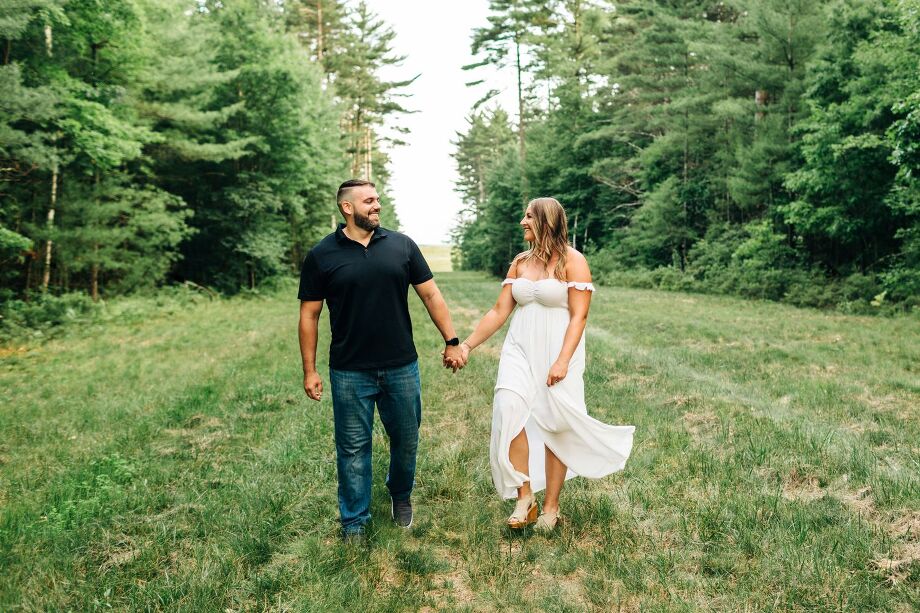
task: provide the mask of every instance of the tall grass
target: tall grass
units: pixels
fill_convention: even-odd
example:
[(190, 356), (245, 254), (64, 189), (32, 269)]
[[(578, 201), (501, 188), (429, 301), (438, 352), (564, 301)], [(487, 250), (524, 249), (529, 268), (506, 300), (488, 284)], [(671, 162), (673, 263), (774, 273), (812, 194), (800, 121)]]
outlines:
[[(291, 292), (266, 298), (222, 300), (153, 311), (146, 317), (75, 329), (58, 339), (6, 348), (0, 366), (0, 610), (399, 610), (717, 610), (908, 611), (920, 608), (920, 322), (915, 317), (861, 318), (734, 299), (603, 287), (593, 299), (588, 331), (587, 401), (592, 414), (609, 423), (636, 424), (636, 445), (626, 471), (599, 481), (571, 480), (561, 498), (567, 523), (552, 537), (510, 533), (502, 527), (510, 504), (497, 499), (490, 483), (487, 456), (491, 400), (501, 334), (475, 353), (469, 366), (455, 376), (439, 366), (440, 339), (416, 298), (410, 295), (424, 388), (423, 428), (415, 502), (417, 523), (408, 535), (391, 524), (385, 486), (387, 443), (378, 422), (375, 436), (371, 540), (368, 550), (344, 546), (338, 539), (331, 404), (309, 402), (302, 392), (296, 336), (297, 303)], [(438, 275), (459, 330), (468, 331), (498, 292), (497, 282), (472, 273)], [(325, 364), (328, 331), (322, 330), (320, 361)]]

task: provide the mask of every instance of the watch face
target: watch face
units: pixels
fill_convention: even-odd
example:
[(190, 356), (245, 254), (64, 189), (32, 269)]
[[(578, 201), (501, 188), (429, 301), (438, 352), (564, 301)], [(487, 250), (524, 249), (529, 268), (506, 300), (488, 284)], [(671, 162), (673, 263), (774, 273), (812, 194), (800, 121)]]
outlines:
[(459, 338), (455, 337), (446, 341), (446, 345), (451, 346), (456, 346), (460, 344)]

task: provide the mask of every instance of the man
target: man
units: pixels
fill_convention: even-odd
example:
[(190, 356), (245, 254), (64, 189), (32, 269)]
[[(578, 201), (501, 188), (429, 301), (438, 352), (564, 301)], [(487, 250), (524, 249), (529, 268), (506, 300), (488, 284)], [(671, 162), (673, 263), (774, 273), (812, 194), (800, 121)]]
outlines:
[(342, 184), (337, 193), (337, 205), (346, 222), (321, 241), (304, 258), (298, 297), (301, 301), (299, 331), (306, 395), (319, 402), (324, 387), (316, 366), (318, 323), (324, 300), (329, 304), (331, 333), (329, 373), (332, 393), (337, 461), (339, 507), (344, 539), (363, 543), (366, 523), (370, 520), (372, 423), (375, 403), (390, 442), (390, 461), (387, 484), (391, 497), (391, 515), (399, 527), (410, 528), (413, 518), (411, 497), (414, 481), (421, 410), (420, 378), (407, 301), (408, 286), (412, 284), (446, 343), (444, 365), (455, 371), (464, 364), (448, 308), (417, 245), (406, 235), (380, 227), (381, 202), (373, 182), (352, 179)]

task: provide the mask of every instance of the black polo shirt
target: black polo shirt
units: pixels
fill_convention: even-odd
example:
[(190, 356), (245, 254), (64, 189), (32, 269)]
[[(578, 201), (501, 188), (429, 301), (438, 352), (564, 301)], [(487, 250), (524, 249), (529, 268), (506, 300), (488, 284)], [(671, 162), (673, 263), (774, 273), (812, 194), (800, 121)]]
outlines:
[(366, 370), (403, 366), (417, 359), (412, 333), (407, 297), (409, 286), (420, 284), (434, 277), (415, 242), (403, 234), (377, 227), (367, 248), (346, 236), (343, 231), (344, 224), (340, 224), (337, 230), (320, 241), (306, 256), (302, 267), (299, 294), (300, 301), (325, 300), (329, 307), (331, 328), (330, 367), (339, 370)]

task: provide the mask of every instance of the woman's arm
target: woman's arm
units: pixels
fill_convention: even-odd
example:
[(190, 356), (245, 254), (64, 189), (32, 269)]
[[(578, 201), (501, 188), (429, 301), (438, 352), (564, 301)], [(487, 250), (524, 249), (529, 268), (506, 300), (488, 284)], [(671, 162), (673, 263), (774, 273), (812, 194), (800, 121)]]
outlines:
[[(473, 332), (460, 346), (466, 348), (465, 355), (484, 342), (503, 326), (515, 306), (510, 283), (502, 286), (498, 299), (494, 306), (484, 315), (475, 328)], [(506, 278), (512, 279), (516, 278), (516, 261), (509, 268)]]
[[(570, 318), (559, 355), (550, 369), (547, 379), (547, 385), (551, 386), (565, 378), (568, 370), (568, 365), (583, 335), (586, 325), (592, 292), (569, 287), (568, 292), (568, 305)], [(591, 281), (590, 270), (586, 258), (580, 253), (572, 248), (568, 250), (566, 265), (566, 275), (569, 280), (587, 283)]]

